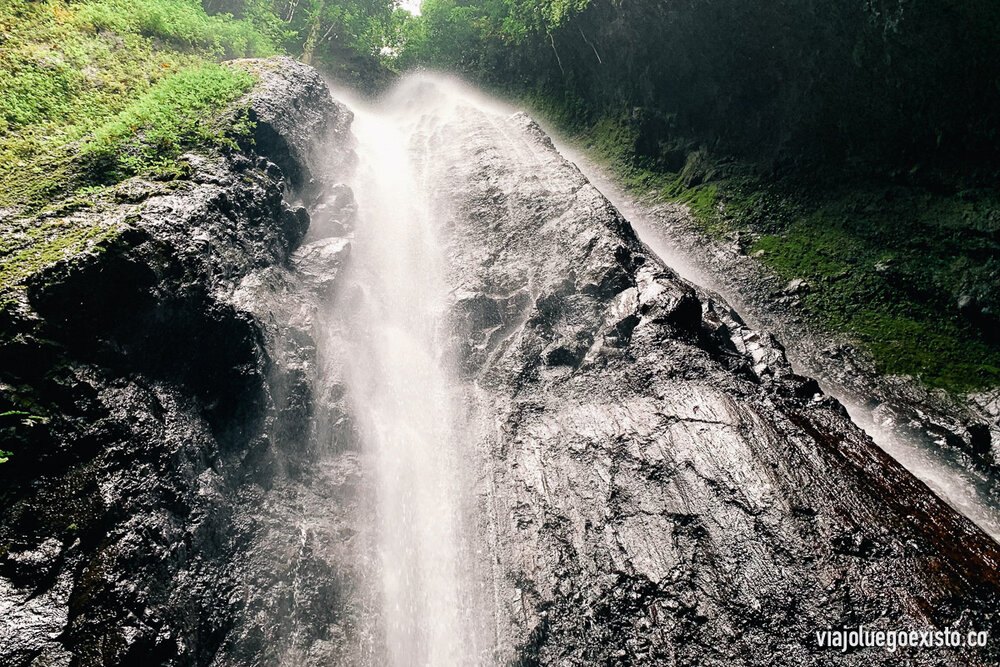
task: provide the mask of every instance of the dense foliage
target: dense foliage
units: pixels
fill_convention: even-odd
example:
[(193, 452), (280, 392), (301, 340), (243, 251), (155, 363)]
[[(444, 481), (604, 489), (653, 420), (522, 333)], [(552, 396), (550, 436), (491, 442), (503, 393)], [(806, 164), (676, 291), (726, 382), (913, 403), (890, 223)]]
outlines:
[(115, 179), (140, 172), (144, 169), (173, 160), (186, 146), (226, 142), (225, 133), (205, 121), (251, 89), (255, 77), (246, 71), (226, 68), (215, 64), (206, 64), (200, 67), (184, 70), (159, 82), (143, 95), (130, 103), (116, 116), (98, 128), (82, 143), (82, 158)]
[(923, 159), (992, 157), (1000, 139), (996, 132), (1000, 103), (1000, 4), (989, 0), (907, 2), (903, 0), (784, 0), (762, 3), (688, 0), (424, 0), (422, 17), (409, 27), (401, 63), (456, 68), (486, 84), (543, 99), (571, 120), (589, 122), (606, 115), (624, 116), (639, 129), (636, 150), (644, 158), (678, 169), (692, 144), (768, 161), (778, 158), (824, 160), (847, 157), (879, 158), (912, 166)]

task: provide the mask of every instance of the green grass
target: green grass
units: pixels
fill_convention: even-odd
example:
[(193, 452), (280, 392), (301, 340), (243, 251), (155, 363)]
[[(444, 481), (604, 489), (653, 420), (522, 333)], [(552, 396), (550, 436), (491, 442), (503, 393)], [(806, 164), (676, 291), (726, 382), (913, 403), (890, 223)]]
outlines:
[(276, 47), (250, 22), (234, 20), (227, 16), (210, 16), (205, 13), (200, 3), (189, 0), (93, 0), (79, 6), (80, 19), (100, 30), (108, 30), (120, 35), (133, 34), (156, 38), (176, 49), (184, 49), (209, 59), (228, 59), (249, 55), (266, 56), (276, 54)]
[(98, 248), (117, 232), (92, 216), (70, 214), (114, 199), (113, 185), (136, 174), (164, 181), (184, 172), (178, 157), (186, 150), (203, 150), (227, 144), (252, 129), (234, 103), (253, 87), (253, 74), (215, 62), (225, 58), (272, 55), (276, 47), (250, 23), (225, 16), (207, 16), (197, 0), (5, 0), (0, 5), (0, 143), (0, 292), (20, 284), (41, 267), (84, 250)]

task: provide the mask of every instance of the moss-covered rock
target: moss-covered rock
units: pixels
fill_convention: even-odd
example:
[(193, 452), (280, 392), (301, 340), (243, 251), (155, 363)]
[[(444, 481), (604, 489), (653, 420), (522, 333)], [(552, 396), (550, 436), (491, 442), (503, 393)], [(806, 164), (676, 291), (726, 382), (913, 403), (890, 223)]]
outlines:
[(0, 315), (0, 495), (0, 598), (6, 611), (0, 630), (0, 663), (15, 665), (72, 660), (81, 665), (154, 663), (203, 664), (215, 652), (232, 620), (232, 590), (240, 585), (228, 563), (254, 530), (253, 524), (234, 525), (234, 504), (246, 477), (264, 479), (277, 403), (270, 380), (286, 376), (256, 317), (232, 296), (246, 276), (284, 264), (306, 231), (310, 215), (298, 204), (307, 183), (293, 183), (279, 163), (299, 174), (310, 173), (308, 142), (321, 128), (307, 119), (333, 124), (350, 120), (312, 69), (290, 60), (245, 65), (271, 71), (271, 87), (236, 102), (279, 141), (218, 147), (179, 155), (180, 169), (168, 180), (134, 177), (95, 193), (88, 201), (66, 200), (34, 216), (10, 216), (1, 222), (11, 232), (0, 265), (5, 305)]

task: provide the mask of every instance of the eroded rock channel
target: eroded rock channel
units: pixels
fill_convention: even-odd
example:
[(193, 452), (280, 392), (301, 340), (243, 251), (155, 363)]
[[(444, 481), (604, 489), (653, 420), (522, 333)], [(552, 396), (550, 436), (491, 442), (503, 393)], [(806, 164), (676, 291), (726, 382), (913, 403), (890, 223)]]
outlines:
[[(287, 59), (269, 62), (251, 101), (258, 124), (257, 142), (231, 154), (191, 158), (192, 178), (171, 193), (154, 192), (113, 212), (123, 230), (107, 248), (54, 265), (5, 316), (0, 385), (4, 412), (30, 401), (48, 416), (31, 427), (33, 455), (0, 465), (5, 509), (0, 519), (0, 662), (13, 665), (652, 664), (897, 664), (899, 657), (876, 648), (841, 652), (818, 647), (814, 631), (829, 628), (994, 630), (1000, 547), (874, 445), (812, 380), (792, 373), (778, 340), (747, 327), (726, 304), (680, 279), (637, 239), (629, 224), (527, 116), (494, 110), (451, 84), (427, 78), (408, 81), (358, 128), (312, 69)], [(1000, 648), (925, 648), (905, 654), (915, 665), (995, 664)], [(400, 171), (388, 188), (363, 187), (363, 180), (387, 177), (367, 151), (377, 136), (393, 136)], [(413, 273), (382, 282), (373, 265)], [(445, 560), (454, 586), (427, 571)], [(433, 462), (406, 459), (418, 442)], [(417, 340), (430, 350), (393, 356)], [(393, 375), (393, 359), (420, 372)], [(389, 237), (398, 242), (390, 256), (377, 245)]]

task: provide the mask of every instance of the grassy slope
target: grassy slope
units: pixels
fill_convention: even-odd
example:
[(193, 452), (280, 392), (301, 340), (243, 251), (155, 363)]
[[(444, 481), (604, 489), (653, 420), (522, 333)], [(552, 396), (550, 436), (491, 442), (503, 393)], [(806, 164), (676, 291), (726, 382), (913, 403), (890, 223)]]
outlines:
[(136, 174), (164, 181), (184, 171), (177, 157), (185, 150), (231, 142), (233, 134), (249, 129), (232, 118), (230, 106), (254, 85), (251, 74), (219, 65), (217, 61), (231, 57), (271, 55), (276, 49), (248, 23), (206, 15), (197, 0), (5, 0), (0, 7), (0, 112), (0, 293), (17, 286), (40, 267), (94, 245), (115, 233), (93, 216), (66, 217), (113, 197), (113, 185)]
[(625, 123), (605, 119), (588, 128), (576, 128), (575, 136), (630, 189), (644, 195), (654, 190), (662, 199), (688, 204), (700, 226), (708, 234), (719, 237), (739, 231), (752, 241), (744, 248), (783, 280), (806, 279), (811, 289), (800, 297), (803, 309), (825, 328), (849, 334), (870, 349), (883, 373), (917, 375), (929, 385), (959, 392), (1000, 386), (1000, 348), (983, 327), (974, 325), (958, 308), (957, 301), (965, 292), (990, 306), (1000, 288), (1000, 199), (995, 190), (974, 189), (941, 191), (843, 174), (767, 180), (734, 166), (720, 167), (702, 152), (692, 153), (681, 173), (667, 173), (637, 166), (629, 147), (635, 145), (635, 134)]

